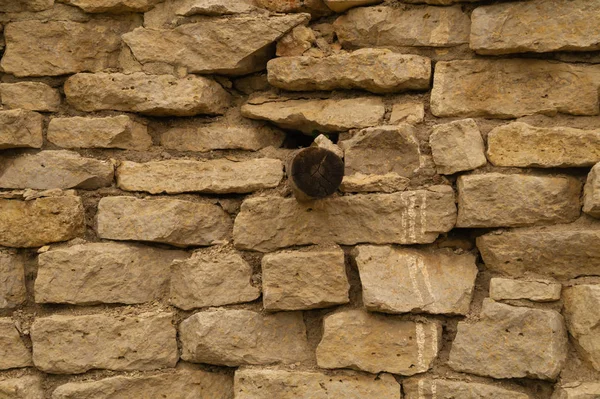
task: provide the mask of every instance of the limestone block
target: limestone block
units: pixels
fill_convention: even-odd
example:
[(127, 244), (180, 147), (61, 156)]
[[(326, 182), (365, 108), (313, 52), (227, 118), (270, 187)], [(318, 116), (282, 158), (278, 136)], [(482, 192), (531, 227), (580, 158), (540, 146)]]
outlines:
[(369, 194), (329, 198), (306, 203), (300, 203), (294, 199), (275, 197), (258, 197), (246, 199), (243, 203), (234, 224), (234, 241), (237, 248), (267, 252), (280, 248), (292, 246), (335, 242), (344, 245), (352, 245), (364, 242), (378, 244), (390, 243), (409, 244), (434, 242), (440, 232), (446, 232), (454, 227), (456, 215), (453, 192), (449, 186), (434, 186), (427, 190), (422, 190), (390, 194)]
[(180, 324), (179, 335), (182, 346), (182, 359), (186, 361), (229, 366), (235, 366), (255, 364), (288, 364), (300, 362), (306, 360), (309, 352), (302, 312), (285, 312), (273, 314), (263, 314), (247, 310), (232, 310), (217, 309), (198, 313), (186, 319)]
[(190, 259), (175, 261), (171, 267), (170, 292), (170, 302), (177, 307), (186, 310), (197, 308), (249, 302), (257, 299), (260, 295), (260, 288), (251, 285), (252, 273), (252, 268), (237, 252), (216, 247), (195, 252)]
[(64, 3), (79, 7), (87, 13), (117, 13), (140, 12), (147, 12), (162, 0), (62, 0)]
[(557, 311), (504, 305), (486, 298), (479, 321), (474, 323), (459, 322), (457, 335), (451, 347), (449, 366), (457, 371), (496, 378), (531, 378), (552, 380), (557, 377), (565, 363), (568, 347), (568, 340), (563, 318)]
[(499, 227), (506, 226), (511, 227), (532, 225), (542, 223), (563, 223), (572, 222), (580, 216), (580, 204), (581, 184), (578, 179), (568, 176), (554, 177), (492, 173), (477, 175), (464, 175), (459, 177), (457, 181), (458, 193), (458, 227)]
[(311, 28), (301, 25), (294, 28), (280, 39), (277, 43), (276, 48), (276, 54), (278, 57), (301, 56), (315, 44), (316, 40), (315, 32)]
[(405, 399), (434, 399), (439, 397), (444, 398), (477, 399), (531, 399), (529, 395), (513, 390), (503, 388), (490, 384), (429, 378), (413, 378), (403, 381), (403, 388), (405, 395)]
[(0, 380), (0, 398), (7, 399), (45, 399), (44, 392), (42, 385), (42, 379), (40, 376), (24, 376), (16, 378), (11, 378), (3, 380)]
[(257, 9), (252, 4), (252, 0), (184, 0), (177, 3), (179, 4), (175, 14), (183, 16), (198, 15), (196, 14), (215, 16), (247, 13)]
[(81, 316), (55, 315), (35, 319), (31, 327), (31, 337), (33, 345), (33, 361), (36, 367), (45, 372), (55, 374), (68, 374), (83, 373), (92, 369), (124, 370), (149, 370), (176, 366), (178, 358), (176, 331), (171, 321), (173, 314), (164, 312), (149, 313), (132, 316), (85, 315)]
[(23, 256), (6, 251), (0, 251), (0, 309), (7, 309), (14, 308), (26, 301), (26, 296), (24, 262)]
[(272, 86), (287, 90), (306, 91), (316, 90), (361, 89), (376, 93), (390, 93), (411, 90), (426, 90), (430, 87), (431, 69), (431, 59), (415, 55), (398, 54), (384, 49), (363, 49), (350, 53), (336, 54), (323, 58), (303, 56), (293, 57), (281, 57), (270, 60), (267, 65), (268, 77), (269, 82)]
[(0, 199), (0, 245), (23, 248), (38, 247), (50, 243), (69, 240), (83, 234), (85, 230), (84, 215), (84, 209), (80, 197), (65, 195), (67, 196), (41, 198), (30, 201), (24, 201), (8, 199)]
[(363, 6), (377, 4), (382, 2), (382, 0), (324, 0), (325, 4), (332, 10), (338, 13), (342, 13), (353, 7)]
[(540, 128), (520, 122), (514, 122), (494, 129), (488, 134), (488, 148), (487, 155), (491, 163), (497, 166), (536, 167), (550, 168), (555, 167), (576, 167), (591, 166), (600, 161), (600, 130), (584, 130), (565, 127)]
[(344, 151), (337, 145), (332, 142), (326, 135), (321, 134), (316, 137), (310, 147), (316, 147), (324, 149), (332, 152), (340, 158), (343, 159), (344, 157)]
[(145, 191), (153, 194), (166, 193), (202, 192), (223, 194), (236, 193), (246, 193), (278, 186), (283, 177), (283, 163), (276, 159), (264, 158), (238, 162), (222, 159), (204, 161), (184, 160), (173, 160), (138, 163), (123, 160), (117, 168), (117, 186), (126, 191)]
[(310, 249), (280, 252), (267, 254), (262, 258), (263, 305), (266, 310), (296, 310), (320, 308), (349, 302), (348, 292), (350, 287), (346, 274), (343, 250), (337, 246), (329, 247), (314, 247)]
[(314, 17), (319, 17), (329, 15), (333, 12), (325, 5), (324, 0), (254, 0), (254, 3), (258, 6), (273, 12), (281, 13), (300, 12), (308, 12)]
[(0, 150), (5, 149), (22, 147), (41, 148), (43, 141), (43, 116), (37, 113), (20, 109), (14, 110), (0, 111)]
[(398, 191), (404, 191), (408, 186), (410, 182), (408, 178), (401, 176), (394, 172), (381, 175), (365, 175), (361, 173), (357, 173), (349, 176), (344, 176), (343, 180), (339, 189), (344, 192), (373, 192), (390, 193)]
[(98, 208), (98, 234), (101, 238), (119, 240), (135, 240), (164, 243), (182, 247), (193, 245), (198, 246), (211, 245), (226, 239), (230, 233), (231, 223), (228, 215), (220, 207), (210, 204), (170, 199), (141, 199), (124, 197), (106, 197), (101, 199)]
[(568, 383), (557, 386), (551, 399), (588, 399), (596, 397), (600, 394), (600, 383), (588, 382), (575, 382), (571, 383)]
[(149, 75), (140, 72), (127, 75), (118, 73), (77, 74), (66, 80), (64, 89), (68, 102), (79, 110), (88, 112), (104, 110), (126, 111), (158, 116), (191, 116), (199, 114), (223, 114), (230, 103), (231, 97), (218, 83), (211, 79), (192, 75), (179, 79), (171, 75)]
[(439, 352), (442, 329), (441, 324), (437, 322), (417, 322), (402, 320), (396, 317), (373, 314), (360, 310), (344, 310), (326, 316), (324, 320), (324, 330), (323, 337), (317, 348), (317, 361), (320, 368), (348, 368), (366, 371), (372, 373), (379, 373), (383, 371), (408, 376), (428, 371)]
[(22, 340), (13, 320), (9, 318), (0, 318), (0, 370), (3, 370), (15, 368), (27, 367), (32, 365), (31, 354)]
[(352, 399), (368, 399), (372, 398), (385, 399), (401, 399), (400, 386), (390, 374), (382, 374), (376, 377), (358, 373), (348, 372), (338, 373), (331, 375), (320, 372), (294, 371), (259, 369), (237, 369), (235, 375), (235, 381), (234, 390), (236, 399), (294, 399), (298, 398), (327, 399), (341, 398)]
[(395, 48), (407, 46), (448, 47), (469, 42), (470, 18), (461, 10), (460, 6), (448, 7), (435, 7), (395, 8), (387, 6), (378, 6), (374, 7), (363, 7), (350, 10), (334, 22), (335, 31), (339, 40), (344, 46), (357, 47), (378, 47)]
[(49, 123), (47, 135), (49, 141), (58, 146), (65, 148), (117, 148), (143, 151), (148, 149), (152, 144), (152, 139), (147, 132), (147, 127), (140, 123), (136, 122), (127, 115), (120, 115), (115, 117), (92, 118), (86, 117), (52, 118)]
[(433, 250), (422, 250), (398, 248), (387, 246), (376, 246), (363, 245), (356, 247), (355, 256), (361, 279), (364, 305), (368, 310), (389, 313), (422, 312), (436, 314), (466, 315), (468, 313), (478, 271), (474, 256), (469, 253), (458, 255), (449, 249)]
[(586, 183), (584, 189), (583, 212), (587, 213), (587, 214), (596, 218), (600, 218), (600, 162), (593, 167), (588, 175)]
[(241, 107), (242, 115), (251, 119), (266, 120), (286, 129), (299, 130), (310, 135), (314, 132), (340, 132), (355, 128), (363, 128), (378, 125), (382, 120), (385, 113), (385, 107), (381, 98), (377, 97), (361, 97), (349, 99), (302, 100), (282, 99), (273, 101), (257, 102), (250, 101)]
[(563, 294), (565, 307), (564, 311), (569, 332), (575, 340), (576, 347), (584, 359), (591, 363), (594, 368), (600, 371), (600, 285), (577, 285), (570, 287), (566, 287)]
[(508, 2), (476, 8), (471, 17), (472, 21), (470, 47), (480, 54), (503, 54), (527, 52), (577, 51), (591, 51), (600, 49), (600, 26), (593, 22), (600, 18), (600, 4), (583, 0), (568, 1), (562, 0), (535, 0), (528, 2)]
[(502, 60), (466, 60), (446, 62), (438, 62), (436, 66), (431, 101), (431, 112), (437, 117), (471, 117), (512, 118), (539, 113), (553, 115), (559, 112), (574, 115), (597, 115), (599, 110), (597, 70), (592, 66), (551, 62), (544, 60), (522, 59), (504, 59)]
[(560, 299), (562, 286), (558, 283), (547, 280), (537, 280), (531, 281), (510, 279), (506, 278), (492, 278), (490, 282), (490, 298), (497, 300), (525, 299), (538, 302), (543, 302), (556, 301)]
[(57, 89), (55, 89), (43, 83), (37, 82), (19, 82), (17, 83), (4, 83), (0, 84), (0, 93), (3, 105), (9, 108), (16, 109), (22, 109), (34, 111), (53, 112), (58, 111), (61, 101), (60, 95)]
[(54, 5), (54, 0), (0, 0), (0, 12), (14, 13), (17, 12), (27, 12), (25, 11), (33, 12), (42, 11), (50, 8)]
[(28, 154), (9, 156), (4, 157), (0, 162), (0, 168), (2, 172), (0, 176), (0, 187), (20, 189), (27, 188), (43, 190), (48, 189), (66, 189), (70, 188), (95, 189), (111, 185), (114, 177), (114, 164), (110, 161), (103, 161), (92, 158), (85, 158), (75, 152), (63, 150), (47, 150), (34, 154)]
[(35, 286), (35, 299), (37, 303), (64, 303), (75, 304), (116, 303), (132, 304), (148, 302), (159, 299), (167, 287), (169, 276), (169, 266), (174, 259), (185, 257), (185, 253), (181, 251), (172, 251), (132, 244), (114, 243), (88, 243), (69, 247), (52, 249), (39, 255), (38, 260), (39, 265)]
[(424, 104), (421, 102), (410, 102), (406, 103), (397, 103), (392, 106), (392, 112), (390, 116), (390, 124), (408, 123), (413, 125), (418, 124), (423, 122), (425, 113), (424, 108)]
[(445, 124), (435, 125), (429, 140), (431, 147), (433, 159), (437, 169), (438, 173), (448, 175), (463, 171), (471, 170), (485, 165), (487, 161), (485, 154), (485, 146), (480, 132), (476, 122), (472, 119), (466, 119)]

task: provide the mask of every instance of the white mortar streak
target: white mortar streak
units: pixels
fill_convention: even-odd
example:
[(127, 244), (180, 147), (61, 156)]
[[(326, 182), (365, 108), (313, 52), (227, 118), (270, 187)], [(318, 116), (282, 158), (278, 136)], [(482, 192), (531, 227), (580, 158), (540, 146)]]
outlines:
[(424, 282), (429, 296), (433, 301), (432, 300), (434, 307), (435, 305), (435, 297), (433, 288), (431, 284), (430, 278), (427, 267), (426, 266), (423, 260), (420, 256), (418, 259), (418, 266), (419, 270), (423, 276)]
[(437, 399), (437, 384), (436, 380), (432, 380), (431, 383), (431, 391), (432, 399)]
[(420, 230), (421, 236), (424, 236), (426, 231), (425, 226), (426, 222), (427, 202), (427, 195), (426, 193), (422, 195), (421, 194), (421, 199), (420, 226)]
[(416, 213), (415, 209), (416, 201), (415, 195), (411, 195), (409, 199), (408, 216), (409, 229), (409, 233), (410, 243), (416, 243)]
[(421, 306), (425, 303), (417, 280), (417, 264), (419, 260), (419, 255), (411, 255), (409, 263), (409, 274), (414, 293), (416, 294), (419, 300), (419, 306)]
[(438, 333), (437, 325), (433, 323), (431, 324), (430, 325), (432, 338), (431, 336), (432, 342), (432, 357), (434, 358), (436, 357), (439, 350)]
[(424, 363), (425, 338), (424, 328), (422, 323), (416, 323), (416, 335), (418, 355), (418, 371), (421, 372), (426, 371), (426, 367)]
[(401, 197), (403, 208), (402, 207), (401, 217), (402, 239), (402, 240), (405, 244), (408, 240), (407, 222), (406, 220), (408, 216), (407, 215), (407, 210), (408, 204), (407, 206), (406, 196), (401, 196)]
[(424, 399), (424, 380), (422, 379), (421, 378), (418, 382), (418, 399)]

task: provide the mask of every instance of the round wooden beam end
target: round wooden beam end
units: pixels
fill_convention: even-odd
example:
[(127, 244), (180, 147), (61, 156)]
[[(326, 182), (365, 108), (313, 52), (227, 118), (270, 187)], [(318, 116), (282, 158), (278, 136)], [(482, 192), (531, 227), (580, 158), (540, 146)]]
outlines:
[(317, 147), (309, 147), (298, 152), (293, 159), (291, 165), (291, 179), (296, 189), (300, 191), (309, 198), (324, 198), (336, 192), (342, 181), (344, 174), (344, 162), (339, 156), (328, 150)]

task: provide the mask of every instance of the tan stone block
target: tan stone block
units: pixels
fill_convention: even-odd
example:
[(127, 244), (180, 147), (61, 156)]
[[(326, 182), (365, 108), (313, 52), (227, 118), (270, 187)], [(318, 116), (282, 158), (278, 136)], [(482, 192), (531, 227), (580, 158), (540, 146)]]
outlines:
[(178, 358), (176, 331), (172, 323), (173, 314), (164, 312), (149, 312), (134, 316), (85, 315), (81, 316), (55, 315), (35, 319), (31, 327), (31, 337), (33, 345), (33, 361), (36, 367), (45, 372), (55, 374), (70, 374), (83, 373), (92, 369), (125, 370), (149, 370), (176, 366)]
[(362, 287), (364, 305), (368, 310), (389, 313), (398, 313), (415, 312), (422, 313), (464, 315), (468, 314), (478, 271), (474, 256), (468, 253), (457, 256), (450, 248), (432, 251), (398, 248), (387, 246), (372, 246), (362, 245), (355, 248), (355, 257), (359, 271)]
[(490, 298), (496, 300), (506, 300), (525, 299), (538, 302), (543, 302), (556, 301), (560, 299), (562, 286), (558, 283), (547, 280), (535, 280), (531, 281), (510, 279), (506, 278), (492, 278), (490, 282)]
[(311, 28), (301, 25), (294, 28), (278, 40), (276, 47), (276, 56), (280, 57), (297, 56), (301, 56), (315, 44), (316, 40), (315, 32)]
[(553, 394), (552, 399), (587, 399), (597, 397), (600, 393), (600, 383), (590, 382), (574, 382), (570, 383), (564, 383), (556, 387)]
[(424, 104), (421, 102), (410, 102), (406, 103), (397, 103), (392, 106), (392, 112), (390, 116), (390, 124), (408, 123), (413, 125), (418, 124), (423, 122), (425, 113), (424, 108)]
[(260, 296), (260, 288), (251, 285), (253, 271), (251, 267), (237, 252), (221, 248), (215, 247), (195, 252), (189, 259), (176, 261), (171, 265), (170, 294), (170, 302), (177, 307), (185, 310), (213, 306), (218, 306), (248, 302), (255, 300)]
[(138, 199), (134, 197), (106, 197), (101, 199), (98, 208), (98, 235), (102, 238), (118, 240), (133, 240), (163, 243), (183, 247), (192, 245), (196, 246), (209, 245), (226, 240), (230, 233), (231, 223), (229, 216), (218, 206), (210, 204), (170, 199)]
[(313, 17), (317, 17), (329, 15), (333, 12), (325, 5), (324, 0), (254, 0), (254, 3), (258, 6), (273, 12), (283, 13), (298, 12), (309, 12)]
[(382, 2), (382, 0), (324, 0), (325, 4), (332, 10), (338, 13), (344, 12), (351, 8), (355, 7), (362, 6), (377, 4)]
[(559, 176), (555, 177), (492, 173), (476, 175), (464, 175), (459, 177), (457, 181), (458, 193), (458, 214), (457, 227), (513, 227), (547, 223), (565, 223), (572, 222), (580, 216), (580, 204), (581, 184), (578, 179), (568, 176)]
[[(81, 9), (60, 3), (54, 3), (54, 5), (50, 5), (50, 7), (40, 11), (34, 11), (22, 9), (21, 11), (8, 12), (0, 14), (0, 22), (5, 25), (11, 22), (25, 21), (27, 20), (50, 21), (63, 21), (86, 22), (90, 21), (90, 16), (84, 13)], [(31, 4), (46, 2), (54, 2), (54, 0), (20, 0)], [(2, 0), (0, 7), (7, 2), (18, 3), (19, 0)]]
[(365, 242), (377, 244), (392, 243), (409, 244), (434, 242), (440, 232), (446, 232), (454, 227), (456, 215), (453, 192), (449, 186), (435, 186), (427, 190), (423, 190), (390, 194), (373, 194), (336, 197), (301, 204), (294, 199), (275, 197), (256, 197), (245, 200), (234, 223), (234, 243), (239, 248), (267, 252), (290, 246), (329, 243), (333, 242), (344, 245), (352, 245)]
[(52, 7), (54, 3), (54, 0), (0, 0), (0, 12), (14, 13), (15, 12), (23, 12), (28, 11), (33, 12), (42, 11)]
[(597, 163), (591, 170), (588, 175), (584, 188), (583, 211), (584, 212), (589, 215), (596, 218), (600, 218), (600, 163)]
[(505, 305), (486, 298), (479, 321), (473, 323), (459, 322), (457, 336), (453, 342), (450, 354), (449, 366), (457, 371), (496, 378), (530, 378), (552, 380), (557, 377), (565, 363), (568, 349), (568, 339), (563, 317), (555, 311)]
[(186, 319), (180, 324), (179, 335), (182, 346), (182, 353), (181, 358), (186, 361), (229, 366), (235, 366), (255, 364), (288, 364), (301, 362), (307, 359), (309, 355), (305, 328), (302, 312), (285, 312), (273, 314), (263, 314), (246, 310), (234, 310), (217, 309), (198, 313)]
[(5, 309), (14, 308), (25, 302), (26, 298), (25, 275), (25, 271), (24, 256), (6, 251), (0, 251), (0, 308)]
[(42, 385), (42, 379), (38, 376), (24, 376), (16, 378), (11, 378), (3, 380), (0, 380), (0, 399), (45, 399), (44, 392)]
[(148, 302), (159, 299), (166, 290), (169, 278), (169, 266), (174, 259), (186, 257), (186, 253), (181, 251), (172, 251), (132, 244), (114, 243), (88, 243), (69, 247), (52, 249), (39, 255), (38, 260), (39, 265), (35, 286), (35, 299), (37, 303), (64, 303), (75, 304), (120, 303), (131, 304)]
[(0, 318), (0, 369), (3, 370), (15, 368), (27, 367), (32, 365), (31, 354), (22, 340), (13, 320), (9, 318)]
[(456, 381), (423, 377), (421, 378), (413, 378), (403, 381), (403, 388), (405, 395), (405, 399), (434, 399), (438, 397), (446, 398), (475, 399), (532, 399), (529, 395), (515, 390), (510, 390), (489, 384), (461, 381)]
[(317, 349), (317, 361), (320, 368), (348, 368), (366, 371), (372, 373), (379, 373), (383, 371), (408, 376), (427, 371), (437, 356), (440, 346), (442, 327), (438, 322), (415, 322), (403, 320), (393, 316), (386, 316), (369, 313), (362, 310), (344, 310), (326, 316), (324, 320), (324, 330), (323, 337)]
[(20, 82), (18, 83), (4, 83), (0, 84), (0, 92), (3, 105), (9, 108), (16, 109), (22, 109), (34, 111), (57, 112), (61, 102), (61, 98), (58, 90), (40, 82)]
[(310, 147), (316, 147), (325, 149), (332, 152), (339, 157), (343, 159), (344, 157), (344, 152), (339, 146), (335, 144), (324, 134), (320, 134), (320, 135), (316, 137)]
[(183, 16), (198, 15), (196, 14), (215, 16), (246, 13), (256, 10), (253, 4), (252, 0), (184, 0), (177, 3), (176, 14)]
[(80, 8), (88, 13), (117, 13), (140, 12), (148, 11), (162, 0), (61, 0), (66, 3)]
[(0, 111), (0, 149), (16, 148), (21, 147), (41, 148), (43, 141), (43, 115), (34, 112), (18, 109), (16, 110)]
[(340, 189), (343, 192), (354, 192), (359, 193), (372, 192), (391, 193), (399, 191), (404, 191), (408, 186), (411, 180), (392, 172), (382, 175), (366, 175), (359, 173), (348, 176), (344, 176)]
[(565, 287), (563, 292), (564, 304), (564, 313), (567, 320), (567, 324), (569, 332), (574, 339), (578, 351), (586, 361), (588, 361), (595, 369), (600, 371), (600, 285), (593, 285), (578, 285), (570, 287)]
[(54, 118), (49, 123), (47, 135), (49, 141), (58, 146), (65, 148), (116, 148), (136, 150), (147, 150), (152, 144), (152, 139), (147, 132), (147, 127), (125, 115), (120, 115), (115, 117), (94, 118), (86, 117)]
[(0, 245), (21, 248), (38, 247), (50, 243), (69, 240), (83, 234), (85, 230), (83, 205), (80, 197), (65, 195), (67, 196), (41, 198), (30, 201), (23, 201), (7, 199), (0, 199)]
[(448, 175), (463, 171), (471, 170), (486, 165), (487, 161), (485, 154), (485, 146), (480, 132), (476, 122), (472, 119), (466, 119), (445, 124), (435, 125), (429, 140), (431, 147), (433, 159), (437, 169), (438, 173)]

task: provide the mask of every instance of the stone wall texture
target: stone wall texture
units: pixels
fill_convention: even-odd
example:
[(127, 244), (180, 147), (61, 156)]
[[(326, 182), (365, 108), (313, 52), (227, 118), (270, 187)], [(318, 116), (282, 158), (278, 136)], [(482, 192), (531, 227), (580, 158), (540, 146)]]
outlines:
[[(0, 399), (600, 399), (600, 0), (0, 0)], [(328, 149), (344, 161), (340, 189), (323, 199), (300, 199), (290, 166), (299, 149), (312, 146)]]

